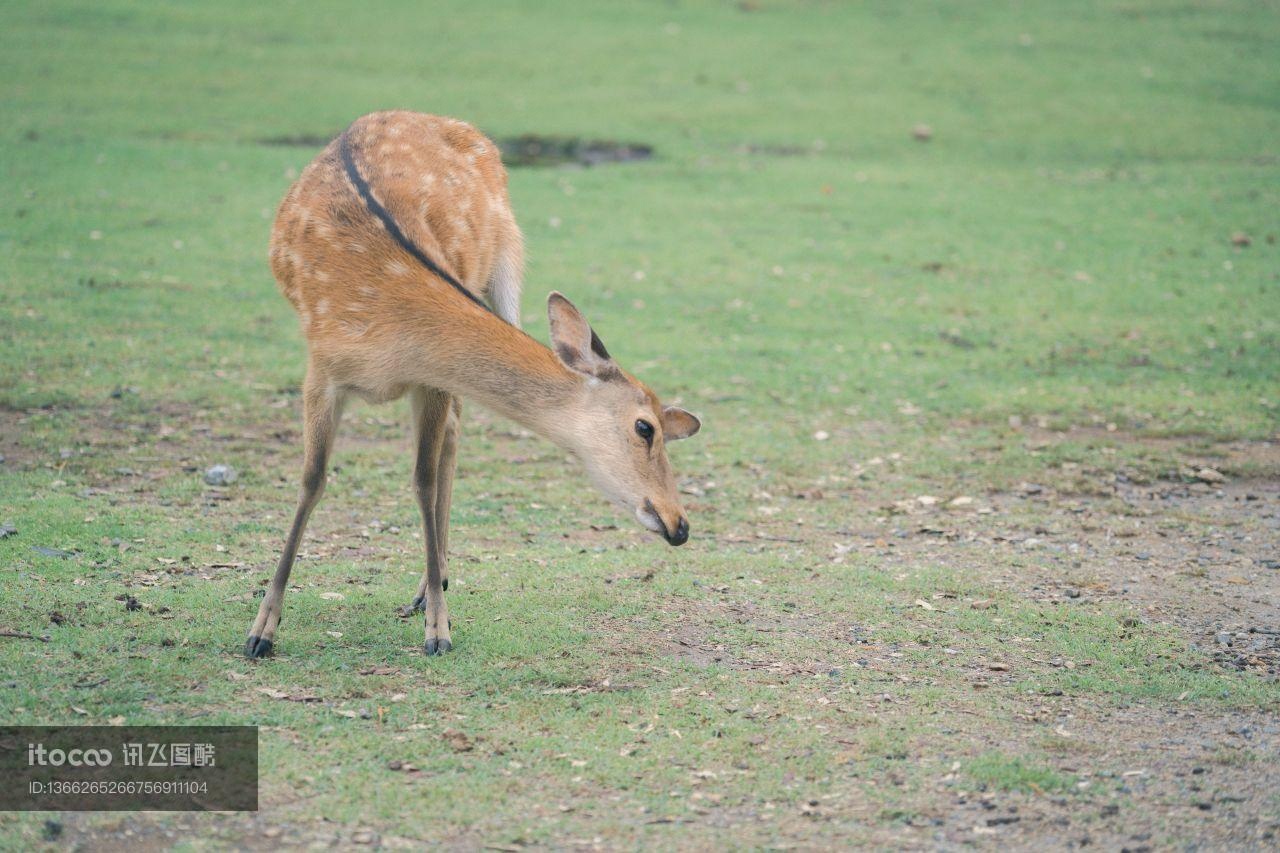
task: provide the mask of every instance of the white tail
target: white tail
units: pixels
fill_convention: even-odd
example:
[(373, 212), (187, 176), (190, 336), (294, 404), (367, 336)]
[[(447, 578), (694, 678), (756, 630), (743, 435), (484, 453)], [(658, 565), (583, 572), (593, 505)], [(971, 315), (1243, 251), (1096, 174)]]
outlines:
[(495, 313), (504, 320), (517, 328), (521, 328), (520, 307), (522, 272), (522, 247), (518, 240), (500, 248), (488, 286), (488, 296)]

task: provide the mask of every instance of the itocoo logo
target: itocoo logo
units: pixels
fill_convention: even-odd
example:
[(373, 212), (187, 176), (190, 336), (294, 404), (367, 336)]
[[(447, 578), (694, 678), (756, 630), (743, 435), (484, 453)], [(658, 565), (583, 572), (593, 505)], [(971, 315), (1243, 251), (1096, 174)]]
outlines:
[(61, 749), (46, 749), (43, 744), (34, 744), (28, 743), (28, 756), (29, 766), (106, 766), (111, 764), (113, 756), (109, 749), (83, 749), (75, 748), (65, 751)]

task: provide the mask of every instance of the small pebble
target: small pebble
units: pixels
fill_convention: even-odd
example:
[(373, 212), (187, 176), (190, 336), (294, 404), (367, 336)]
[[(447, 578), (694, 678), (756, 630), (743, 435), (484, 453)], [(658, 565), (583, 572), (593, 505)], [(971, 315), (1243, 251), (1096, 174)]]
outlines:
[(204, 480), (206, 484), (213, 486), (221, 486), (228, 485), (236, 481), (238, 474), (234, 468), (228, 465), (222, 464), (218, 464), (207, 469), (204, 475)]

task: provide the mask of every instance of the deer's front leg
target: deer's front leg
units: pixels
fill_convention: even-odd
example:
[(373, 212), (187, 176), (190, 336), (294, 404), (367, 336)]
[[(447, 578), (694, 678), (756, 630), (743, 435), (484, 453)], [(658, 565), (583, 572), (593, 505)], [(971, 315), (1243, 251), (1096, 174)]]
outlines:
[(243, 650), (248, 658), (261, 658), (271, 653), (276, 630), (280, 621), (283, 598), (299, 545), (311, 513), (324, 491), (327, 465), (344, 399), (313, 367), (309, 369), (304, 385), (304, 468), (297, 511), (274, 576), (267, 590)]
[(423, 611), (425, 628), (424, 652), (429, 655), (439, 654), (452, 649), (448, 611), (443, 595), (448, 583), (446, 555), (448, 520), (457, 443), (460, 425), (458, 416), (460, 409), (451, 395), (432, 389), (422, 389), (414, 394), (417, 452), (414, 474), (414, 485), (423, 517), (426, 566), (413, 607)]

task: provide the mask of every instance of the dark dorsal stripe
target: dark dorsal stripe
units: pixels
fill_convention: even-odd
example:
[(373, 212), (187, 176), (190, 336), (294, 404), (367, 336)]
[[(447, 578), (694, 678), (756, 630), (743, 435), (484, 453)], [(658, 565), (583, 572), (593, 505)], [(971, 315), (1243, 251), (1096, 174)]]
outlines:
[(466, 288), (455, 278), (437, 264), (406, 235), (402, 231), (388, 210), (374, 198), (369, 185), (360, 174), (354, 161), (349, 140), (349, 131), (345, 131), (339, 138), (339, 152), (347, 175), (368, 210), (381, 221), (392, 238), (406, 251), (430, 271), (445, 281), (468, 299), (485, 310), (492, 313), (487, 305)]

